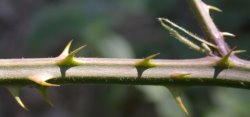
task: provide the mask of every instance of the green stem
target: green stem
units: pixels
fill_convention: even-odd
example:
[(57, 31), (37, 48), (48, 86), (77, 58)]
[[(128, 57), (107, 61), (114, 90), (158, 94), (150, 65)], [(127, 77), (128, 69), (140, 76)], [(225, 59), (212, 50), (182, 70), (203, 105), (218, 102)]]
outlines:
[[(220, 58), (216, 57), (205, 57), (207, 58), (184, 60), (154, 60), (150, 61), (155, 64), (156, 67), (145, 69), (147, 68), (136, 68), (135, 65), (141, 59), (118, 59), (96, 58), (76, 58), (82, 62), (79, 66), (69, 67), (60, 67), (55, 63), (59, 61), (59, 58), (27, 59), (4, 59), (0, 60), (0, 84), (4, 85), (19, 84), (34, 84), (27, 77), (38, 74), (43, 73), (49, 74), (54, 78), (47, 82), (58, 84), (66, 84), (89, 83), (96, 84), (94, 83), (111, 84), (122, 84), (145, 85), (180, 85), (203, 86), (224, 86), (229, 87), (250, 88), (250, 64), (246, 64), (243, 66), (238, 66), (236, 63), (233, 67), (226, 69), (215, 67)], [(175, 77), (182, 74), (190, 74), (186, 77)]]

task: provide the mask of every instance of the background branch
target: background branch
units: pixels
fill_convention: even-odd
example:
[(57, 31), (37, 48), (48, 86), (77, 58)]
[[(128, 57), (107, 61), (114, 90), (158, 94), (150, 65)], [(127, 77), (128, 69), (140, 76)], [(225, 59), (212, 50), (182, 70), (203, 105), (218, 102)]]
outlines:
[(230, 50), (227, 43), (226, 43), (222, 34), (216, 26), (211, 17), (209, 13), (210, 9), (211, 10), (209, 5), (205, 4), (203, 1), (199, 0), (188, 0), (193, 11), (196, 16), (196, 20), (197, 19), (201, 26), (202, 30), (209, 40), (216, 45), (217, 45), (218, 49), (219, 50), (216, 50), (220, 56), (225, 56), (229, 51)]

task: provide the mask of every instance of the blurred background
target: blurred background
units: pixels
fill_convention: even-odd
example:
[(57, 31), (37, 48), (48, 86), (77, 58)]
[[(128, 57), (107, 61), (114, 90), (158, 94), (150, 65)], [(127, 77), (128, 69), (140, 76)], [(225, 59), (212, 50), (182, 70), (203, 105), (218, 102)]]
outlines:
[[(156, 19), (159, 17), (166, 17), (189, 30), (204, 37), (196, 21), (185, 0), (34, 0), (0, 0), (0, 58), (22, 58), (53, 57), (58, 56), (68, 41), (74, 39), (72, 48), (76, 48), (87, 43), (88, 47), (79, 53), (78, 56), (86, 57), (131, 58), (142, 58), (160, 51), (161, 55), (157, 58), (166, 59), (183, 59), (203, 57), (204, 55), (200, 54), (189, 49), (168, 34)], [(41, 97), (35, 89), (27, 87), (22, 90), (21, 97), (24, 102), (31, 111), (26, 111), (18, 106), (7, 90), (3, 88), (0, 89), (0, 117), (107, 117), (184, 117), (183, 113), (177, 105), (167, 89), (163, 87), (155, 86), (97, 85), (90, 84), (86, 85), (68, 85), (57, 88), (50, 88), (48, 93), (50, 98), (54, 104), (54, 107), (50, 107)], [(249, 102), (250, 90), (215, 87), (190, 87), (183, 95), (183, 99), (189, 110), (195, 117), (249, 117), (250, 100)], [(249, 11), (250, 1), (244, 0), (206, 0), (207, 3), (217, 6), (223, 10), (223, 13), (212, 12), (212, 16), (220, 30), (233, 33), (237, 35), (236, 39), (232, 38), (226, 38), (231, 47), (236, 46), (240, 49), (250, 50), (250, 15)], [(250, 59), (250, 53), (248, 52), (241, 55), (241, 58)]]

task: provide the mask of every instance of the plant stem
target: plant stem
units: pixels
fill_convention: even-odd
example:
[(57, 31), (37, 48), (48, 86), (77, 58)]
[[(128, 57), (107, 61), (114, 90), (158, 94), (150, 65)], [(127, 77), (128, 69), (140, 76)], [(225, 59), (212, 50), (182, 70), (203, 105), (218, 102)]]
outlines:
[[(4, 59), (0, 60), (0, 84), (4, 85), (19, 84), (34, 84), (27, 77), (37, 74), (42, 73), (46, 73), (52, 75), (53, 79), (49, 80), (48, 82), (59, 84), (83, 83), (87, 83), (118, 84), (148, 85), (181, 85), (204, 86), (225, 86), (229, 87), (250, 88), (250, 64), (245, 64), (244, 69), (240, 66), (237, 66), (223, 70), (219, 68), (215, 67), (217, 62), (221, 59), (217, 57), (208, 57), (200, 59), (180, 60), (151, 60), (157, 66), (152, 68), (147, 69), (145, 68), (137, 68), (133, 65), (137, 62), (142, 60), (138, 59), (118, 59), (96, 58), (76, 58), (82, 62), (79, 66), (69, 67), (60, 67), (55, 63), (59, 60), (56, 58), (30, 59)], [(183, 78), (178, 78), (177, 76), (182, 74), (191, 74), (187, 77)]]
[(211, 56), (199, 59), (179, 60), (151, 60), (151, 61), (155, 67), (136, 67), (136, 64), (142, 59), (128, 59), (94, 58), (75, 58), (81, 63), (74, 66), (63, 66), (58, 64), (61, 60), (61, 58), (48, 58), (26, 59), (0, 59), (0, 84), (5, 85), (20, 84), (34, 84), (29, 78), (29, 77), (41, 74), (48, 74), (53, 78), (47, 82), (58, 84), (96, 83), (111, 84), (122, 84), (145, 85), (175, 85), (208, 86), (222, 86), (244, 88), (250, 89), (250, 62), (237, 58), (233, 54), (229, 60), (230, 66), (218, 66), (222, 56), (228, 55), (229, 49), (221, 33), (217, 28), (210, 17), (207, 5), (200, 0), (189, 0), (191, 6), (195, 12), (204, 32), (215, 45), (219, 47), (217, 51), (220, 56)]
[(226, 43), (222, 34), (216, 26), (213, 21), (209, 13), (209, 10), (208, 5), (207, 5), (203, 2), (200, 0), (188, 0), (190, 4), (190, 6), (194, 12), (196, 16), (196, 18), (200, 24), (202, 28), (202, 30), (206, 36), (207, 36), (210, 41), (216, 45), (217, 45), (218, 49), (218, 54), (221, 56), (225, 56), (230, 50), (227, 43)]

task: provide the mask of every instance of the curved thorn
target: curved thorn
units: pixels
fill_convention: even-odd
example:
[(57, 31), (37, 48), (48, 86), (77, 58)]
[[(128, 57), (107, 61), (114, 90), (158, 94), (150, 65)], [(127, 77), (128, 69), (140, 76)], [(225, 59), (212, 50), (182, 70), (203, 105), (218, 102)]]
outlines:
[(234, 48), (228, 52), (225, 56), (223, 56), (221, 60), (224, 61), (228, 61), (231, 54), (234, 52), (235, 48)]
[(229, 66), (230, 68), (230, 60), (229, 60), (231, 55), (235, 52), (236, 47), (235, 47), (229, 51), (226, 55), (221, 58), (221, 60), (219, 60), (218, 65), (219, 66), (228, 68)]
[(38, 74), (28, 77), (29, 79), (38, 84), (44, 86), (49, 86), (47, 87), (54, 86), (59, 86), (61, 85), (53, 84), (46, 82), (48, 80), (52, 78), (53, 78), (52, 75), (45, 73), (40, 73), (42, 74)]
[(15, 99), (19, 105), (23, 108), (28, 111), (29, 110), (24, 104), (20, 98), (19, 96), (14, 96)]
[(73, 41), (73, 40), (69, 41), (68, 43), (61, 54), (58, 56), (59, 58), (67, 56), (69, 54), (69, 50)]
[(84, 45), (76, 49), (69, 54), (68, 54), (66, 58), (72, 58), (81, 50), (88, 45)]
[(176, 96), (178, 97), (175, 97), (175, 99), (177, 103), (186, 115), (187, 116), (189, 116), (190, 115), (187, 109), (183, 103), (180, 96)]
[(213, 6), (207, 5), (209, 10), (215, 10), (213, 11), (224, 12), (222, 10), (217, 7)]
[(234, 54), (238, 54), (246, 52), (246, 50), (237, 50), (233, 51)]
[(13, 96), (16, 101), (23, 109), (28, 110), (28, 109), (24, 104), (20, 98), (19, 96), (21, 88), (22, 87), (15, 86), (17, 87), (13, 86), (6, 86), (6, 87), (10, 92), (12, 96)]
[(160, 53), (156, 53), (156, 54), (151, 55), (143, 59), (146, 61), (148, 61), (154, 58), (159, 55), (160, 55)]
[(150, 60), (154, 58), (159, 55), (160, 55), (160, 53), (156, 53), (156, 54), (151, 55), (136, 63), (135, 66), (138, 67), (144, 67), (147, 68), (154, 67), (157, 66), (150, 61)]
[(235, 49), (236, 51), (236, 47), (235, 47), (231, 49), (223, 58), (228, 60), (231, 54), (234, 53)]
[(53, 106), (53, 104), (49, 98), (47, 92), (47, 88), (49, 88), (44, 86), (40, 86), (38, 87), (37, 88), (38, 92), (39, 92), (47, 103), (51, 106)]
[(235, 35), (231, 33), (227, 32), (222, 32), (222, 35), (225, 36), (235, 37)]
[(79, 65), (79, 62), (76, 60), (74, 58), (77, 53), (85, 47), (87, 46), (85, 45), (82, 46), (76, 49), (70, 53), (65, 57), (61, 60), (56, 63), (60, 66), (75, 66)]
[(172, 95), (175, 99), (177, 103), (181, 109), (185, 114), (187, 117), (189, 117), (190, 114), (189, 113), (187, 109), (183, 103), (181, 99), (181, 95), (184, 91), (186, 88), (187, 87), (179, 86), (166, 86), (169, 90)]

